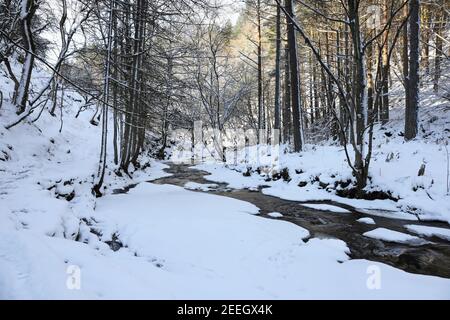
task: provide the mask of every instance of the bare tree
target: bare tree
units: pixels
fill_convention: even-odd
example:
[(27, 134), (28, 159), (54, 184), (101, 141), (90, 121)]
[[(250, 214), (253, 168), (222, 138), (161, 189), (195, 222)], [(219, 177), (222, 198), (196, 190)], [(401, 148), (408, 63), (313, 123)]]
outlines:
[[(384, 34), (387, 29), (391, 28), (392, 22), (401, 9), (405, 6), (406, 2), (392, 10), (387, 20), (374, 35), (366, 39), (363, 30), (363, 26), (360, 20), (361, 0), (349, 0), (345, 1), (344, 19), (334, 18), (300, 1), (305, 7), (327, 20), (340, 23), (348, 26), (353, 51), (350, 57), (354, 67), (352, 80), (354, 84), (351, 88), (339, 80), (339, 76), (333, 71), (331, 66), (321, 54), (320, 49), (314, 43), (292, 14), (287, 8), (283, 8), (278, 0), (275, 0), (290, 21), (292, 25), (301, 36), (319, 63), (323, 72), (329, 76), (335, 87), (344, 105), (351, 134), (347, 136), (345, 132), (346, 124), (342, 122), (335, 112), (334, 108), (331, 108), (342, 135), (345, 139), (344, 148), (347, 157), (347, 161), (351, 168), (356, 179), (358, 196), (361, 196), (367, 183), (372, 152), (373, 119), (368, 115), (368, 91), (366, 66), (367, 62), (367, 48)], [(390, 60), (392, 49), (402, 29), (397, 28), (392, 46), (388, 52), (388, 60)], [(351, 160), (347, 149), (348, 141), (354, 151), (354, 161)], [(374, 98), (377, 99), (381, 93), (378, 89)], [(381, 77), (388, 77), (385, 72)]]

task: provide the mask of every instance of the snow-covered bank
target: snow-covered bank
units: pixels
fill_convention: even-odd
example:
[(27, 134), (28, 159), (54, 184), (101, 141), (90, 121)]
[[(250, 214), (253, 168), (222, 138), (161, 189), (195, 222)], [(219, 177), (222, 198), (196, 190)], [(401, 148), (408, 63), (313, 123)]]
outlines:
[(372, 238), (386, 241), (391, 242), (405, 243), (413, 245), (419, 245), (427, 243), (427, 241), (417, 237), (408, 234), (383, 228), (377, 228), (363, 234), (364, 236)]
[[(83, 99), (77, 92), (66, 90), (64, 96), (64, 109), (56, 116), (51, 116), (47, 109), (34, 112), (23, 122), (9, 129), (4, 128), (18, 119), (10, 99), (5, 99), (0, 114), (0, 198), (2, 210), (0, 217), (0, 229), (5, 230), (10, 228), (35, 230), (50, 236), (73, 238), (81, 237), (87, 226), (82, 219), (89, 219), (95, 207), (95, 200), (91, 191), (98, 170), (99, 150), (101, 132), (99, 127), (91, 124), (90, 120), (95, 112), (94, 106), (78, 114), (79, 109), (83, 103)], [(133, 178), (116, 176), (113, 172), (115, 166), (110, 162), (105, 181), (104, 193), (109, 193), (126, 185), (167, 175), (161, 170), (166, 166), (149, 158), (142, 157), (141, 162), (149, 165), (145, 170), (135, 170)], [(12, 82), (6, 78), (1, 77), (3, 92), (12, 92)], [(41, 85), (48, 76), (47, 72), (37, 69), (34, 77), (42, 79)]]
[[(353, 298), (357, 299), (378, 298), (450, 298), (450, 280), (433, 277), (409, 274), (386, 265), (364, 260), (349, 260), (345, 243), (339, 240), (327, 239), (311, 239), (305, 243), (303, 239), (308, 236), (308, 231), (287, 222), (260, 218), (254, 215), (259, 210), (252, 205), (238, 200), (188, 191), (174, 186), (144, 183), (124, 194), (107, 196), (100, 199), (97, 206), (95, 227), (107, 234), (116, 233), (124, 246), (114, 253), (106, 245), (95, 247), (66, 239), (40, 235), (31, 230), (10, 230), (4, 234), (6, 241), (1, 243), (2, 271), (0, 297), (5, 298), (94, 298), (213, 299), (217, 298), (250, 299)], [(68, 265), (80, 267), (80, 290), (69, 290), (66, 285)], [(375, 282), (371, 282), (376, 275), (380, 276)]]
[(410, 231), (415, 233), (419, 235), (423, 235), (429, 237), (433, 237), (433, 236), (446, 240), (450, 241), (450, 229), (446, 229), (437, 227), (433, 227), (416, 225), (407, 225), (406, 228)]
[[(402, 134), (402, 108), (391, 110), (392, 121), (383, 126), (375, 125), (373, 154), (369, 173), (370, 177), (366, 192), (389, 197), (385, 199), (366, 200), (362, 199), (353, 199), (342, 196), (342, 191), (351, 188), (354, 181), (351, 170), (348, 165), (343, 147), (334, 145), (307, 145), (301, 153), (284, 153), (270, 154), (264, 145), (259, 148), (261, 156), (258, 161), (247, 162), (244, 153), (257, 154), (256, 147), (239, 151), (236, 164), (234, 151), (228, 151), (226, 164), (208, 161), (194, 167), (209, 172), (207, 179), (212, 181), (229, 183), (230, 188), (256, 188), (260, 186), (267, 186), (261, 192), (285, 199), (299, 201), (330, 200), (353, 206), (360, 209), (375, 209), (396, 212), (399, 218), (411, 217), (423, 220), (442, 220), (450, 223), (450, 195), (448, 191), (448, 171), (450, 149), (447, 145), (450, 134), (449, 106), (434, 103), (420, 110), (421, 130), (418, 139), (405, 143)], [(420, 166), (424, 166), (424, 172), (419, 175)], [(266, 164), (260, 167), (258, 163)]]
[[(89, 123), (95, 112), (95, 106), (87, 107), (84, 111), (78, 112), (84, 103), (83, 96), (67, 88), (64, 92), (64, 97), (59, 97), (65, 106), (52, 117), (47, 108), (38, 108), (23, 121), (9, 129), (5, 128), (18, 120), (12, 101), (13, 83), (0, 72), (0, 89), (3, 93), (3, 101), (0, 113), (0, 234), (2, 240), (0, 252), (0, 297), (12, 297), (20, 293), (12, 285), (27, 282), (26, 278), (34, 278), (34, 265), (38, 270), (42, 269), (47, 276), (41, 283), (30, 282), (24, 285), (26, 290), (21, 293), (22, 297), (26, 297), (26, 291), (37, 290), (47, 282), (58, 281), (58, 275), (52, 276), (52, 269), (45, 270), (47, 261), (51, 261), (52, 251), (44, 242), (70, 246), (109, 247), (94, 234), (89, 226), (95, 215), (96, 200), (91, 191), (97, 173), (101, 132), (100, 128)], [(104, 191), (107, 195), (117, 188), (167, 175), (162, 169), (166, 166), (147, 157), (143, 157), (139, 160), (148, 167), (143, 170), (132, 170), (133, 178), (116, 176), (113, 172), (114, 166), (109, 162)], [(49, 74), (36, 66), (33, 75), (33, 89), (36, 93), (45, 85)], [(13, 64), (13, 69), (18, 73), (20, 69), (20, 64)], [(49, 297), (53, 294), (47, 290), (42, 292)]]

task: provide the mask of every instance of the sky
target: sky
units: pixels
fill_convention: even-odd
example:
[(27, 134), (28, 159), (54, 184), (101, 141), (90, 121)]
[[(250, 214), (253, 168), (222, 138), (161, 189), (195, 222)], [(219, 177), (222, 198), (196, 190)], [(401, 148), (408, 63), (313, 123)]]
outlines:
[(242, 9), (244, 5), (244, 1), (236, 0), (219, 0), (218, 3), (224, 5), (224, 7), (222, 10), (221, 16), (223, 17), (225, 21), (229, 20), (233, 25), (235, 25), (238, 19), (240, 12)]

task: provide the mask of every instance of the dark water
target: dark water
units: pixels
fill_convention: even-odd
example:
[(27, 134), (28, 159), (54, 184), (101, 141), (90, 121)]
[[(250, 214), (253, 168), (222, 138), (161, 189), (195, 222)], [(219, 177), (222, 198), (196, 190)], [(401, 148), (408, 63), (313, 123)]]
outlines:
[[(170, 167), (166, 171), (174, 175), (159, 179), (151, 182), (153, 183), (183, 186), (190, 181), (200, 183), (213, 183), (217, 185), (215, 189), (206, 192), (213, 194), (229, 197), (249, 202), (260, 208), (261, 216), (267, 218), (271, 218), (266, 214), (275, 211), (283, 214), (283, 218), (276, 218), (296, 224), (309, 230), (311, 237), (330, 238), (337, 238), (346, 242), (351, 252), (350, 257), (356, 259), (366, 259), (385, 263), (408, 272), (450, 278), (450, 242), (434, 237), (430, 238), (422, 237), (423, 239), (434, 242), (422, 245), (400, 244), (373, 239), (363, 236), (362, 234), (375, 228), (381, 227), (418, 236), (407, 231), (404, 225), (411, 224), (431, 226), (445, 228), (450, 228), (448, 224), (441, 222), (424, 222), (386, 218), (361, 213), (350, 206), (340, 204), (329, 201), (308, 201), (308, 203), (318, 203), (335, 205), (351, 211), (351, 213), (334, 213), (310, 208), (302, 206), (300, 202), (285, 200), (264, 194), (259, 191), (252, 191), (245, 189), (229, 189), (225, 183), (218, 183), (209, 181), (204, 178), (209, 173), (200, 170), (190, 169), (190, 165), (169, 163)], [(371, 217), (377, 225), (368, 225), (355, 221), (363, 217)], [(129, 189), (116, 191), (120, 192), (127, 192)]]

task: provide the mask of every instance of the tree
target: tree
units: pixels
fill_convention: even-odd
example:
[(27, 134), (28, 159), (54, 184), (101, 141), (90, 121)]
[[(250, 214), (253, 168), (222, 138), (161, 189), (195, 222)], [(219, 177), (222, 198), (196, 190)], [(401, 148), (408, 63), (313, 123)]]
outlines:
[(290, 142), (292, 122), (291, 109), (291, 98), (290, 75), (290, 68), (289, 49), (286, 44), (284, 51), (284, 88), (283, 111), (283, 142), (285, 143)]
[(420, 0), (410, 0), (409, 7), (410, 14), (409, 21), (409, 69), (407, 85), (407, 96), (408, 94), (407, 105), (405, 111), (405, 140), (410, 140), (416, 137), (417, 133), (418, 121), (419, 93), (419, 50), (420, 28)]
[(441, 75), (441, 66), (443, 59), (443, 43), (445, 38), (444, 33), (445, 27), (447, 23), (448, 12), (445, 7), (445, 0), (440, 0), (442, 1), (438, 1), (439, 7), (437, 11), (435, 25), (435, 46), (436, 54), (435, 52), (434, 73), (434, 82), (433, 87), (435, 92), (439, 92), (439, 82)]
[(115, 0), (111, 0), (109, 10), (108, 28), (107, 35), (107, 57), (105, 62), (104, 85), (104, 94), (105, 98), (102, 107), (102, 127), (101, 148), (98, 173), (98, 182), (94, 185), (93, 190), (97, 196), (101, 196), (101, 192), (100, 189), (103, 184), (105, 173), (106, 168), (107, 146), (108, 124), (108, 107), (109, 97), (110, 83), (111, 65), (113, 42), (112, 34), (113, 32), (113, 21), (115, 17)]
[(274, 129), (280, 130), (280, 102), (281, 80), (281, 69), (280, 71), (281, 65), (281, 10), (277, 5), (276, 20), (276, 47), (275, 70), (275, 103), (274, 107), (275, 115)]
[(290, 78), (291, 100), (293, 120), (293, 129), (294, 151), (297, 152), (302, 150), (302, 128), (303, 130), (301, 115), (300, 86), (298, 57), (297, 38), (293, 21), (295, 19), (293, 2), (290, 0), (285, 0), (285, 10), (288, 21), (287, 22), (288, 42), (289, 54)]
[[(301, 1), (306, 8), (326, 20), (346, 25), (348, 29), (352, 52), (350, 56), (354, 68), (352, 78), (353, 86), (348, 86), (349, 78), (345, 79), (346, 83), (342, 83), (342, 79), (326, 58), (321, 54), (320, 45), (312, 41), (310, 37), (287, 9), (282, 7), (279, 0), (275, 0), (283, 11), (291, 24), (304, 40), (306, 45), (311, 51), (321, 67), (322, 72), (329, 77), (337, 91), (337, 95), (344, 104), (344, 108), (351, 135), (346, 135), (346, 124), (341, 121), (342, 117), (337, 115), (335, 108), (329, 108), (338, 124), (341, 135), (345, 139), (344, 148), (348, 162), (356, 179), (357, 196), (362, 196), (369, 176), (369, 168), (372, 154), (373, 122), (373, 117), (369, 117), (368, 110), (368, 96), (367, 73), (366, 67), (367, 63), (367, 50), (370, 45), (382, 37), (386, 30), (391, 28), (393, 20), (405, 5), (404, 3), (392, 10), (388, 18), (374, 35), (365, 38), (363, 25), (360, 21), (361, 0), (347, 0), (343, 14), (344, 18), (336, 17), (330, 17), (325, 13)], [(403, 26), (400, 25), (395, 34), (392, 45), (388, 52), (388, 62), (390, 59), (393, 48)], [(349, 157), (347, 143), (352, 147), (354, 154), (354, 161)], [(376, 77), (381, 77), (381, 84), (388, 75), (379, 71)], [(378, 99), (381, 93), (378, 89), (374, 98)], [(331, 95), (327, 100), (331, 101), (334, 99)]]
[(35, 43), (33, 37), (32, 26), (33, 18), (36, 12), (37, 6), (34, 0), (22, 0), (20, 6), (20, 13), (19, 20), (22, 40), (25, 50), (25, 57), (22, 69), (22, 71), (17, 91), (14, 95), (14, 102), (17, 106), (17, 114), (20, 114), (24, 112), (28, 101), (29, 89), (34, 63), (35, 55), (34, 57), (35, 47)]
[[(257, 0), (256, 6), (257, 20), (257, 27), (258, 31), (257, 46), (258, 68), (258, 129), (264, 129), (263, 111), (264, 107), (263, 92), (263, 76), (262, 47), (262, 43), (261, 20), (261, 0)], [(259, 134), (258, 137), (259, 139)]]
[[(386, 123), (389, 119), (389, 82), (390, 65), (389, 56), (389, 33), (390, 29), (388, 27), (384, 33), (382, 41), (382, 59), (381, 63), (382, 67), (382, 80), (381, 84), (382, 88), (382, 94), (380, 116), (382, 123)], [(383, 15), (382, 24), (385, 25), (387, 24), (389, 17), (389, 12), (391, 8), (389, 6), (389, 0), (383, 0)]]

